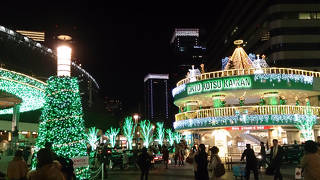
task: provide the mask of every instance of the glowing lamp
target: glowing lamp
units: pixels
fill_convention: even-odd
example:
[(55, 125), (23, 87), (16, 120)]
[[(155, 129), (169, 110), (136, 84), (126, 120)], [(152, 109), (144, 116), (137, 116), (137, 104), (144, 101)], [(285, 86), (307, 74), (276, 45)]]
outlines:
[(71, 74), (71, 51), (72, 51), (70, 47), (66, 46), (61, 46), (57, 48), (57, 54), (58, 58), (57, 65), (57, 76), (70, 76)]

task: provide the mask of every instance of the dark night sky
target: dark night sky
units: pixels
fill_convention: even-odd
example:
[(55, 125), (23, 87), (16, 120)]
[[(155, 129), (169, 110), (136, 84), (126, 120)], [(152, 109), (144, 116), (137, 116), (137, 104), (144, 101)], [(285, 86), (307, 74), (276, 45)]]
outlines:
[(104, 96), (119, 98), (123, 100), (125, 105), (135, 106), (136, 101), (143, 101), (143, 82), (144, 76), (148, 73), (169, 73), (175, 70), (176, 64), (175, 60), (170, 49), (170, 41), (175, 28), (201, 28), (201, 32), (200, 36), (205, 37), (214, 25), (225, 5), (217, 3), (213, 5), (199, 4), (149, 4), (129, 4), (117, 5), (97, 3), (85, 3), (78, 0), (77, 4), (59, 4), (58, 2), (53, 5), (47, 5), (40, 8), (37, 6), (32, 8), (21, 4), (18, 6), (7, 5), (6, 7), (2, 6), (2, 13), (0, 21), (7, 25), (43, 30), (50, 34), (60, 31), (71, 34), (76, 42), (74, 45), (74, 57), (77, 58), (85, 69), (93, 75), (102, 87), (101, 92)]

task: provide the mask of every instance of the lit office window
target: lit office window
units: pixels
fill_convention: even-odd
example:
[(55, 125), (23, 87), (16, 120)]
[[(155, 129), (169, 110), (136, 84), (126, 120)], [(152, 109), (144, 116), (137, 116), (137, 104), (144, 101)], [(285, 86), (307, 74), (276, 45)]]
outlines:
[(312, 19), (320, 19), (320, 13), (318, 12), (310, 12), (312, 13), (308, 12), (310, 13), (299, 13), (299, 19), (305, 20)]

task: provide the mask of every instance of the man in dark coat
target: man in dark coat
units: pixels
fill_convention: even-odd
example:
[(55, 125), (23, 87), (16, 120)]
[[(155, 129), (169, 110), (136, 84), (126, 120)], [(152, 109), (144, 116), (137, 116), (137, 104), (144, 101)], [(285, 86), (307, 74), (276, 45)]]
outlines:
[(242, 154), (241, 159), (241, 161), (243, 161), (245, 156), (246, 158), (246, 180), (249, 180), (250, 178), (250, 171), (252, 170), (254, 174), (254, 179), (256, 180), (260, 179), (258, 178), (257, 161), (257, 159), (254, 153), (253, 149), (251, 149), (250, 144), (246, 144), (246, 148)]
[(260, 148), (261, 146), (260, 152), (260, 156), (261, 154), (262, 159), (259, 165), (259, 169), (262, 165), (264, 167), (267, 161), (266, 160), (266, 152), (264, 144), (264, 142), (260, 142)]
[(206, 152), (205, 151), (205, 146), (204, 144), (200, 144), (199, 147), (199, 152), (196, 154), (194, 159), (195, 159), (196, 166), (195, 179), (198, 180), (207, 180), (209, 179), (208, 170), (208, 156)]
[(280, 171), (281, 163), (283, 156), (283, 150), (281, 146), (279, 144), (278, 146), (278, 141), (277, 139), (273, 139), (273, 147), (271, 147), (270, 156), (271, 168), (273, 169), (274, 173), (274, 180), (278, 180), (277, 179), (281, 180), (283, 179)]
[(169, 156), (169, 152), (166, 146), (164, 145), (162, 148), (162, 155), (166, 168), (167, 170), (168, 168), (168, 164)]
[(145, 148), (142, 148), (142, 152), (138, 157), (138, 164), (141, 170), (141, 180), (143, 180), (145, 176), (145, 179), (146, 180), (148, 180), (148, 176), (149, 170), (151, 166), (151, 164), (152, 156), (149, 155), (147, 151), (147, 148), (143, 147)]

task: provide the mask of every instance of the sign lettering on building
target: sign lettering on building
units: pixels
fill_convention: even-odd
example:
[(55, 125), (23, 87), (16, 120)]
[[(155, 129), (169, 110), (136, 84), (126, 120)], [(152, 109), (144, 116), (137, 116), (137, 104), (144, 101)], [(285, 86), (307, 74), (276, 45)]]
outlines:
[(251, 78), (249, 77), (234, 77), (230, 78), (216, 79), (198, 82), (192, 84), (188, 84), (187, 87), (187, 94), (189, 95), (201, 93), (206, 92), (217, 91), (230, 89), (245, 88), (250, 88), (252, 85)]

